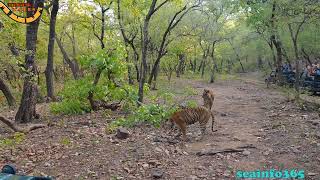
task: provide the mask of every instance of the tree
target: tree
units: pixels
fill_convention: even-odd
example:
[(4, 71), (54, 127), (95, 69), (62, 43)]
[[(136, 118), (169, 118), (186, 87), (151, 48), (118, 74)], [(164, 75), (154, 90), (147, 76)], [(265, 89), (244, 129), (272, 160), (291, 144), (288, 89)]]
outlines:
[[(36, 112), (36, 100), (38, 92), (38, 88), (36, 83), (34, 81), (36, 74), (36, 65), (35, 61), (36, 51), (37, 50), (36, 46), (37, 38), (39, 23), (40, 18), (35, 21), (27, 25), (26, 32), (26, 46), (27, 52), (25, 56), (25, 71), (26, 75), (24, 80), (23, 91), (20, 105), (15, 117), (15, 121), (21, 123), (26, 123), (32, 121), (33, 118), (37, 118), (40, 116)], [(40, 6), (43, 6), (43, 2), (40, 0), (27, 0), (27, 3), (33, 4), (36, 8)], [(27, 15), (32, 17), (33, 13), (28, 11)]]
[(177, 11), (171, 19), (162, 37), (161, 45), (160, 46), (158, 50), (158, 54), (155, 62), (152, 68), (150, 76), (148, 82), (148, 84), (151, 84), (153, 78), (156, 79), (156, 72), (160, 63), (161, 58), (166, 54), (166, 48), (170, 42), (167, 41), (167, 39), (170, 33), (179, 23), (185, 15), (193, 9), (197, 7), (199, 7), (201, 1), (198, 1), (197, 3), (187, 8), (187, 4), (183, 6), (180, 10)]
[(138, 101), (142, 103), (143, 103), (143, 99), (144, 85), (147, 73), (147, 51), (149, 40), (149, 25), (151, 18), (154, 14), (156, 12), (163, 6), (170, 1), (168, 0), (166, 0), (161, 3), (157, 6), (156, 7), (157, 1), (158, 0), (152, 0), (151, 4), (150, 4), (148, 12), (144, 19), (143, 23), (142, 34), (142, 46), (141, 51), (142, 57), (141, 62), (142, 60), (142, 65), (140, 69), (140, 77), (139, 84), (138, 97), (139, 95)]
[(2, 91), (5, 96), (7, 100), (8, 105), (12, 107), (13, 106), (15, 106), (15, 99), (11, 92), (9, 88), (5, 83), (3, 79), (0, 76), (0, 91)]
[(46, 79), (47, 93), (47, 97), (52, 98), (50, 99), (54, 100), (54, 93), (53, 74), (53, 69), (54, 61), (53, 63), (54, 50), (55, 34), (56, 36), (55, 29), (56, 23), (56, 19), (59, 8), (59, 0), (53, 0), (52, 5), (51, 16), (50, 21), (50, 25), (49, 30), (50, 28), (49, 36), (48, 51), (48, 55), (47, 66), (45, 72)]

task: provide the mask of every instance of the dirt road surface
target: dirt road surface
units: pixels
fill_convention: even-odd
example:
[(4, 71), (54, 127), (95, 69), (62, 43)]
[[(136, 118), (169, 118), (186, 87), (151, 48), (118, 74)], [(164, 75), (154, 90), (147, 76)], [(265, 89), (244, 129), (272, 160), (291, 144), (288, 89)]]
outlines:
[[(292, 102), (288, 102), (286, 97), (279, 92), (248, 82), (240, 80), (229, 80), (212, 84), (195, 80), (176, 80), (171, 84), (172, 88), (191, 87), (195, 88), (199, 93), (193, 98), (202, 104), (201, 94), (204, 88), (212, 88), (216, 95), (213, 109), (216, 115), (215, 128), (217, 132), (212, 132), (207, 127), (207, 133), (202, 141), (197, 140), (201, 131), (196, 123), (187, 129), (189, 141), (185, 143), (174, 143), (165, 141), (171, 134), (169, 128), (164, 127), (157, 129), (146, 125), (142, 125), (129, 130), (131, 134), (129, 138), (124, 140), (115, 139), (113, 134), (105, 134), (106, 125), (119, 113), (108, 114), (101, 112), (70, 117), (64, 116), (52, 118), (53, 127), (36, 130), (28, 134), (22, 144), (17, 145), (11, 150), (6, 148), (0, 152), (0, 165), (7, 163), (15, 164), (22, 174), (37, 175), (50, 175), (60, 179), (152, 179), (156, 177), (163, 179), (179, 179), (183, 180), (210, 179), (224, 180), (235, 179), (236, 171), (241, 170), (253, 171), (274, 169), (279, 170), (301, 169), (305, 171), (306, 179), (315, 180), (320, 179), (320, 114), (310, 107), (300, 107)], [(226, 153), (219, 153), (215, 155), (198, 156), (196, 152), (241, 147), (244, 152)], [(4, 129), (1, 124), (1, 136), (7, 136), (9, 131)]]

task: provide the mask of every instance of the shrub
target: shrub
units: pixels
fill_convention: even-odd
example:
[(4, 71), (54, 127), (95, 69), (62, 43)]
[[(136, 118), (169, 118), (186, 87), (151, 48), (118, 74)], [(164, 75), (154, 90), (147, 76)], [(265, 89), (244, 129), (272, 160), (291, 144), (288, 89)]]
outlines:
[(161, 123), (167, 120), (171, 115), (173, 113), (177, 110), (177, 107), (172, 107), (164, 105), (152, 104), (150, 105), (143, 105), (137, 108), (137, 110), (126, 118), (120, 118), (112, 122), (107, 128), (108, 131), (112, 131), (116, 128), (121, 126), (130, 127), (131, 127), (137, 124), (144, 122), (148, 123), (156, 127), (160, 127)]
[[(92, 87), (91, 83), (87, 83), (92, 81), (92, 78), (88, 77), (77, 80), (72, 80), (66, 83), (64, 88), (58, 95), (62, 98), (62, 102), (52, 103), (50, 107), (51, 111), (52, 112), (56, 114), (81, 114), (86, 113), (91, 111), (91, 108), (89, 103), (87, 99), (88, 95), (88, 93), (91, 89)], [(103, 87), (98, 85), (95, 89), (95, 94), (96, 98), (103, 98), (105, 94), (103, 91)]]
[(16, 132), (12, 138), (8, 138), (0, 139), (0, 148), (4, 148), (8, 147), (9, 148), (13, 148), (17, 145), (22, 143), (25, 139), (25, 135), (24, 133)]

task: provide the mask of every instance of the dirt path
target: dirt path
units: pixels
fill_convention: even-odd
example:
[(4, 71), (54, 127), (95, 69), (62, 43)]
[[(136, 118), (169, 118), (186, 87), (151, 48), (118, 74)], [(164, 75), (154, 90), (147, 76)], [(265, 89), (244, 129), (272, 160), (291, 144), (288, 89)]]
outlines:
[[(180, 88), (185, 85), (195, 88), (199, 95), (192, 97), (202, 104), (200, 95), (205, 87), (211, 87), (216, 93), (216, 98), (214, 104), (214, 110), (216, 114), (216, 120), (215, 127), (218, 132), (210, 132), (208, 127), (207, 134), (202, 142), (196, 140), (200, 131), (197, 125), (190, 126), (188, 130), (190, 141), (183, 146), (179, 144), (172, 144), (165, 142), (157, 142), (169, 134), (167, 128), (157, 129), (147, 126), (136, 127), (130, 130), (132, 134), (129, 139), (121, 141), (113, 138), (113, 135), (105, 135), (105, 126), (116, 114), (109, 115), (103, 112), (99, 112), (87, 115), (55, 118), (55, 125), (49, 129), (41, 129), (28, 134), (27, 138), (21, 145), (17, 145), (10, 156), (10, 150), (0, 151), (0, 164), (9, 163), (16, 164), (22, 173), (41, 175), (52, 175), (60, 179), (152, 179), (152, 175), (158, 175), (165, 179), (227, 179), (234, 179), (236, 170), (267, 170), (272, 168), (280, 170), (289, 169), (304, 169), (307, 179), (320, 179), (320, 119), (317, 112), (301, 110), (297, 105), (287, 101), (281, 94), (272, 90), (266, 90), (253, 84), (237, 80), (218, 82), (212, 85), (194, 80), (177, 80), (171, 84), (172, 88)], [(227, 148), (234, 148), (241, 146), (251, 146), (244, 153), (219, 154), (211, 156), (197, 156), (195, 152), (212, 149), (217, 150)]]

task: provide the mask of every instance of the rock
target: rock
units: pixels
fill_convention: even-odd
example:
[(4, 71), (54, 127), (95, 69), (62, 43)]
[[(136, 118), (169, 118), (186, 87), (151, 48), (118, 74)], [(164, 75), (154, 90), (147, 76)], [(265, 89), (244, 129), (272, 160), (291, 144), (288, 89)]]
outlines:
[(203, 166), (199, 166), (197, 167), (196, 168), (196, 169), (200, 170), (204, 170), (207, 169)]
[(194, 175), (190, 175), (188, 179), (189, 180), (197, 180), (198, 178), (198, 177)]
[(251, 154), (251, 152), (247, 150), (244, 150), (242, 153), (242, 154), (247, 156)]
[(163, 152), (163, 150), (161, 148), (157, 147), (155, 149), (156, 152)]
[(227, 114), (225, 113), (221, 113), (222, 118), (223, 117), (227, 116)]
[(165, 140), (163, 138), (159, 137), (155, 137), (153, 140), (153, 142), (165, 142)]
[(308, 175), (309, 176), (315, 176), (319, 174), (317, 173), (309, 172)]
[(313, 124), (311, 125), (318, 126), (316, 125), (320, 124), (320, 121), (314, 120), (310, 120), (306, 122)]
[(178, 147), (176, 147), (176, 149), (174, 151), (175, 153), (182, 154), (182, 150)]
[(159, 161), (155, 160), (149, 160), (148, 163), (149, 165), (154, 166), (161, 165), (161, 163)]
[(271, 153), (269, 151), (265, 151), (264, 153), (263, 151), (263, 155), (267, 156), (268, 155)]
[(168, 157), (170, 154), (169, 150), (165, 149), (165, 152)]
[(43, 165), (46, 167), (50, 167), (51, 165), (51, 164), (47, 162)]
[(116, 137), (119, 139), (124, 139), (128, 138), (130, 134), (128, 130), (124, 128), (118, 128), (117, 130)]
[(175, 144), (179, 143), (179, 140), (173, 139), (168, 139), (167, 143), (168, 142), (170, 144)]
[(142, 163), (142, 167), (147, 168), (149, 167), (149, 164), (144, 163), (143, 165)]
[(234, 136), (233, 141), (240, 141), (242, 140), (236, 137), (235, 138)]
[(231, 175), (231, 171), (227, 170), (226, 170), (223, 175), (223, 176), (228, 177), (232, 176)]
[(116, 144), (120, 143), (119, 142), (118, 140), (110, 138), (110, 142)]
[(158, 168), (152, 170), (152, 177), (156, 179), (158, 179), (162, 177), (164, 173), (161, 169), (156, 169)]

